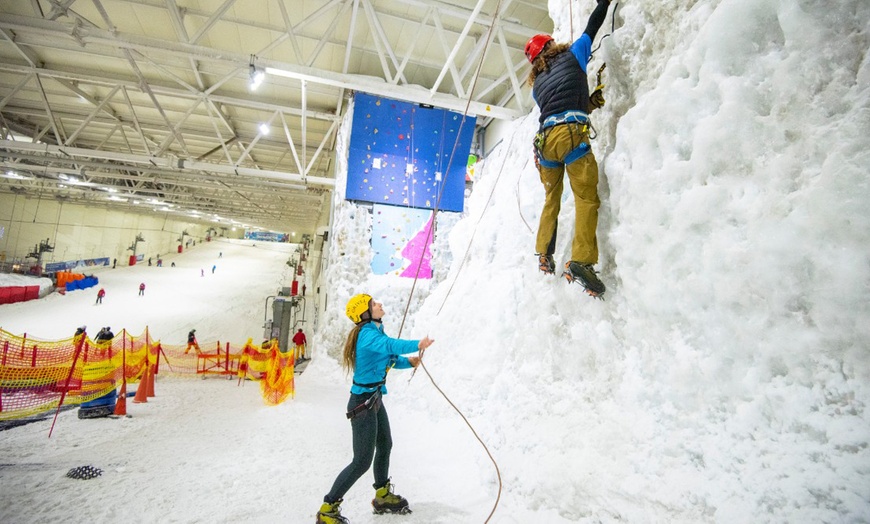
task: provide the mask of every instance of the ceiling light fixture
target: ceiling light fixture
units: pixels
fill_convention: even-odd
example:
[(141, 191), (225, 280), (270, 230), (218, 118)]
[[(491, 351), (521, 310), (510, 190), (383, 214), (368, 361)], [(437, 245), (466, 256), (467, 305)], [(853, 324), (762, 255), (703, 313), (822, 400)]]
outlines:
[(257, 67), (255, 64), (256, 57), (252, 54), (251, 56), (249, 67), (249, 86), (252, 91), (256, 91), (258, 87), (262, 84), (265, 78), (265, 70), (261, 67)]
[(264, 135), (264, 136), (269, 134), (270, 130), (269, 126), (265, 123), (261, 123), (258, 127), (260, 134)]

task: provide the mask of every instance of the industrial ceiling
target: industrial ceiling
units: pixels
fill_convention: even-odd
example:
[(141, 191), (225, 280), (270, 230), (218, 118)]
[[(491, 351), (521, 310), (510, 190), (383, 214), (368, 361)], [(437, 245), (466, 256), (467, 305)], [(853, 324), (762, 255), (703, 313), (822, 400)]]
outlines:
[[(509, 0), (1, 0), (0, 15), (0, 192), (54, 197), (64, 201), (185, 215), (220, 224), (309, 235), (328, 221), (334, 179), (336, 132), (352, 92), (358, 91), (465, 112), (479, 117), (478, 124), (527, 114), (532, 105), (523, 81), (528, 68), (522, 49), (529, 36), (553, 30), (545, 1)], [(262, 79), (261, 86), (252, 88), (254, 78)]]

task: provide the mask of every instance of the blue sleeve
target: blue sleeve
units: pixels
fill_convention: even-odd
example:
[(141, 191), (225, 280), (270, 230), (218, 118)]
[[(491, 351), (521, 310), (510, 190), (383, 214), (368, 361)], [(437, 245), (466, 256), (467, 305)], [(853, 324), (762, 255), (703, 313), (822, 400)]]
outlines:
[(390, 337), (376, 329), (365, 329), (360, 331), (358, 342), (358, 346), (365, 345), (375, 352), (387, 355), (402, 355), (417, 352), (419, 341), (396, 339)]
[(396, 362), (394, 366), (397, 369), (408, 369), (414, 367), (410, 363), (407, 357), (402, 356), (398, 356)]
[(571, 46), (571, 51), (577, 60), (584, 73), (587, 73), (587, 65), (591, 56), (592, 39), (587, 33), (583, 33)]

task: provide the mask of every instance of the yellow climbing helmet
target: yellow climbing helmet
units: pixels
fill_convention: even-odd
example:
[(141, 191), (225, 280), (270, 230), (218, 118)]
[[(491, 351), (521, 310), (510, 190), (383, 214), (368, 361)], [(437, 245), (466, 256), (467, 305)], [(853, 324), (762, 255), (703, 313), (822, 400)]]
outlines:
[(367, 312), (369, 312), (369, 308), (372, 297), (367, 294), (357, 294), (349, 300), (346, 306), (346, 314), (348, 318), (356, 324), (362, 321), (362, 315)]

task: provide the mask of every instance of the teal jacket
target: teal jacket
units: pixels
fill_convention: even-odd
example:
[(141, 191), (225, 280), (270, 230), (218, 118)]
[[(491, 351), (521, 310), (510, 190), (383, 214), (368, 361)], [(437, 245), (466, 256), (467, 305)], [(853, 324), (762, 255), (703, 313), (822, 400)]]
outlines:
[[(412, 367), (407, 357), (401, 355), (418, 352), (418, 340), (402, 340), (390, 337), (384, 334), (382, 323), (376, 322), (367, 322), (360, 329), (356, 347), (356, 359), (353, 379), (354, 383), (351, 389), (351, 394), (363, 394), (375, 391), (378, 383), (385, 382), (388, 371), (393, 367), (403, 369)], [(380, 384), (381, 394), (386, 394), (387, 390), (385, 384)]]

